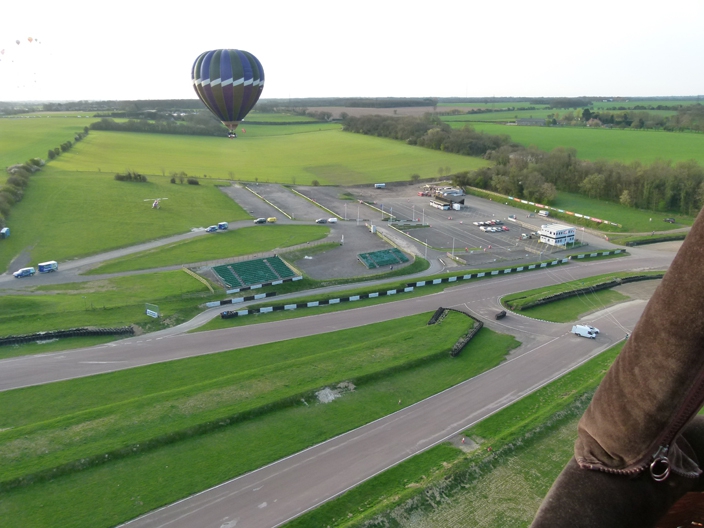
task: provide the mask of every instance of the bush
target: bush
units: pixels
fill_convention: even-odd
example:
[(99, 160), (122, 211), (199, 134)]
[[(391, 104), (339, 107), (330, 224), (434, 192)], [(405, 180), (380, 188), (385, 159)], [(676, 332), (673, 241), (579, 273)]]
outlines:
[(187, 183), (190, 185), (199, 185), (199, 180), (195, 178), (191, 177), (190, 176), (187, 180)]
[(119, 173), (115, 174), (114, 179), (118, 181), (148, 182), (148, 181), (146, 176), (139, 173), (135, 171), (128, 171), (124, 174)]

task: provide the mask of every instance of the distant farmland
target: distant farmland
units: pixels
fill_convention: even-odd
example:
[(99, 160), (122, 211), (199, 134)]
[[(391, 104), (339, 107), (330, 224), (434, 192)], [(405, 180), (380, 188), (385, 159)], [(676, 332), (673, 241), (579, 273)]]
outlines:
[[(512, 140), (525, 146), (534, 145), (540, 149), (550, 151), (557, 147), (575, 147), (579, 158), (587, 160), (606, 159), (627, 163), (638, 160), (648, 165), (657, 159), (679, 161), (696, 160), (700, 165), (704, 165), (704, 134), (671, 132), (648, 130), (639, 130), (597, 129), (577, 127), (549, 127), (513, 126), (485, 123), (473, 123), (472, 126), (477, 130), (496, 135), (503, 134), (509, 135)], [(462, 128), (466, 123), (450, 123), (453, 128)]]

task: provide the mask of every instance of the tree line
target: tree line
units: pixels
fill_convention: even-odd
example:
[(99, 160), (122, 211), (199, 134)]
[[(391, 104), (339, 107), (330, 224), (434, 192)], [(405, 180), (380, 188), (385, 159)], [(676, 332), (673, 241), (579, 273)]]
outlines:
[(632, 109), (604, 110), (592, 110), (587, 108), (568, 111), (562, 114), (558, 113), (547, 115), (546, 125), (586, 126), (597, 127), (605, 126), (618, 128), (649, 129), (672, 131), (687, 131), (704, 132), (704, 107), (701, 103), (677, 107), (677, 114), (666, 116), (647, 111), (644, 106), (637, 106)]
[(10, 174), (5, 183), (0, 189), (0, 228), (6, 227), (6, 219), (9, 217), (11, 209), (14, 205), (22, 200), (31, 175), (35, 172), (39, 171), (45, 165), (45, 161), (39, 158), (33, 158), (22, 164), (18, 164), (9, 167), (5, 170)]
[(157, 121), (139, 120), (130, 119), (124, 122), (118, 122), (111, 118), (103, 118), (99, 121), (93, 123), (89, 126), (93, 130), (152, 133), (191, 135), (218, 136), (222, 136), (225, 132), (222, 124), (212, 118), (203, 116), (193, 115), (190, 120), (186, 120), (186, 122), (178, 122), (174, 120), (161, 120)]
[(675, 162), (659, 160), (647, 166), (637, 161), (629, 163), (602, 160), (590, 161), (579, 160), (573, 148), (557, 148), (548, 153), (534, 148), (523, 148), (503, 147), (487, 153), (484, 157), (495, 162), (494, 166), (454, 175), (453, 180), (456, 185), (475, 187), (532, 201), (550, 203), (556, 196), (554, 190), (580, 194), (591, 198), (617, 203), (629, 207), (690, 215), (695, 215), (704, 205), (704, 170), (695, 160)]

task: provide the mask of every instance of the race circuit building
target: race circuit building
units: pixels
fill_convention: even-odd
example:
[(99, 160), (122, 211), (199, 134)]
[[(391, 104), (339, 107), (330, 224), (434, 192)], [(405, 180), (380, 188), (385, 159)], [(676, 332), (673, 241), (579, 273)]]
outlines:
[(540, 237), (540, 242), (555, 246), (565, 246), (569, 243), (574, 243), (575, 239), (575, 228), (560, 224), (548, 224), (542, 225), (538, 233)]

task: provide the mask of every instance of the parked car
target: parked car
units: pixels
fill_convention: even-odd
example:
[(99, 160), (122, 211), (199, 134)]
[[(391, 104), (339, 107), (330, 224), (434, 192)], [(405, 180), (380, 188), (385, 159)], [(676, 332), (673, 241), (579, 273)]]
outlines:
[(263, 224), (267, 222), (266, 218), (258, 218), (254, 220), (255, 225), (256, 224)]
[(275, 217), (270, 217), (266, 219), (267, 224), (268, 223), (275, 223), (277, 222), (277, 218)]
[(36, 271), (34, 267), (25, 267), (27, 268), (22, 268), (13, 273), (14, 278), (20, 278), (34, 275)]
[(665, 218), (664, 221), (670, 223), (675, 223), (675, 219), (673, 218)]
[(507, 226), (503, 226), (502, 229), (504, 231), (509, 231), (509, 228)]
[(218, 230), (217, 225), (212, 225), (207, 228), (206, 227), (206, 232), (217, 232)]
[(334, 217), (327, 219), (328, 223), (337, 223), (338, 219)]
[(327, 223), (327, 219), (323, 218), (320, 218), (314, 221), (319, 224), (323, 224)]
[(483, 223), (481, 222), (475, 221), (474, 220), (473, 225), (478, 226)]

